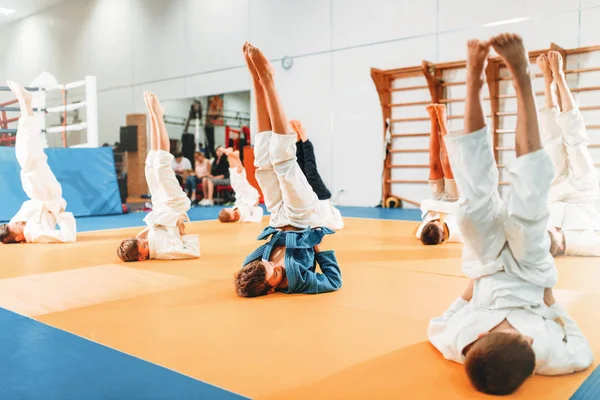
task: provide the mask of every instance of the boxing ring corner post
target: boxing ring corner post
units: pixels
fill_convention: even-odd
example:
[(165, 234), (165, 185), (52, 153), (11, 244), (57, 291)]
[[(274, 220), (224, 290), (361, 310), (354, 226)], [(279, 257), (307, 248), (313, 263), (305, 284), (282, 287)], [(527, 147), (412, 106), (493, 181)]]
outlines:
[(88, 147), (93, 148), (99, 147), (98, 117), (97, 85), (96, 76), (85, 76), (85, 89), (86, 105), (87, 139)]

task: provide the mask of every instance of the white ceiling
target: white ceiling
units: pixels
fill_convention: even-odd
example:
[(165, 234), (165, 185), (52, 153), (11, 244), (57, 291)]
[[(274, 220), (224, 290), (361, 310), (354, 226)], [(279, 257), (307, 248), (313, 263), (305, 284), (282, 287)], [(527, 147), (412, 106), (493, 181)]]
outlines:
[(0, 15), (0, 25), (4, 25), (42, 11), (55, 5), (63, 2), (67, 0), (0, 0), (0, 8), (6, 8), (15, 10), (15, 12), (9, 15)]

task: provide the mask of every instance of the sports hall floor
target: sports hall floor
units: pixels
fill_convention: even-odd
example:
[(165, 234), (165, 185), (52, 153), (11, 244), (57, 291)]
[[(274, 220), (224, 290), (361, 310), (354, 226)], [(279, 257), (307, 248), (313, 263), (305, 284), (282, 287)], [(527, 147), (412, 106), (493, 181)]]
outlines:
[[(326, 246), (335, 249), (343, 271), (344, 285), (339, 292), (314, 296), (278, 294), (257, 299), (237, 299), (232, 286), (232, 276), (248, 252), (257, 246), (256, 238), (262, 227), (255, 224), (221, 224), (215, 221), (219, 208), (193, 208), (188, 232), (200, 234), (202, 257), (194, 261), (120, 263), (114, 251), (121, 239), (138, 232), (144, 214), (78, 219), (79, 236), (76, 244), (1, 246), (0, 256), (0, 399), (293, 399), (468, 399), (485, 397), (472, 390), (460, 366), (444, 360), (425, 339), (429, 319), (440, 314), (461, 293), (467, 281), (460, 273), (460, 244), (423, 248), (413, 236), (419, 211), (354, 208), (341, 208), (347, 228), (326, 238)], [(556, 296), (577, 320), (600, 359), (600, 259), (564, 258), (557, 260), (560, 276)], [(576, 392), (575, 399), (600, 399), (600, 372), (595, 365), (586, 372), (564, 377), (535, 377), (512, 397), (527, 399), (567, 399)]]

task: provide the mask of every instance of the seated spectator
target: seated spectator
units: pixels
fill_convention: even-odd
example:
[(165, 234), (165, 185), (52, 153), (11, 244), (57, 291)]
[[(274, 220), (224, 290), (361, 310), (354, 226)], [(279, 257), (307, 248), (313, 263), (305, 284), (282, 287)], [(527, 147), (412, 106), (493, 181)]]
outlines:
[(181, 152), (174, 154), (175, 159), (172, 162), (172, 167), (176, 174), (177, 179), (181, 185), (184, 183), (187, 176), (192, 169), (191, 162), (186, 158), (184, 158)]
[(225, 154), (225, 148), (221, 146), (216, 148), (216, 157), (212, 164), (210, 176), (203, 180), (203, 192), (205, 197), (199, 204), (203, 206), (213, 205), (214, 187), (217, 186), (230, 186), (229, 163)]
[(200, 152), (195, 152), (194, 158), (195, 162), (195, 167), (186, 180), (186, 191), (192, 202), (193, 203), (197, 201), (196, 191), (198, 183), (203, 184), (204, 180), (210, 175), (211, 164), (204, 154)]

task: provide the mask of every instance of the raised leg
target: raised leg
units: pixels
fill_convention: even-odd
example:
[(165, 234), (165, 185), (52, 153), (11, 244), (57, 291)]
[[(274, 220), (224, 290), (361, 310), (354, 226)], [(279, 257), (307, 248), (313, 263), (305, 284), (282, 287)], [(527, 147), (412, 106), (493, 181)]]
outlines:
[(262, 52), (257, 48), (247, 43), (246, 51), (254, 67), (256, 73), (264, 90), (268, 112), (273, 133), (286, 135), (290, 133), (290, 126), (279, 97), (273, 77), (274, 71), (272, 66)]
[(237, 173), (243, 173), (241, 172), (245, 170), (244, 169), (243, 165), (240, 159), (240, 152), (237, 150), (234, 151), (232, 148), (228, 148), (224, 151), (227, 156), (230, 167), (236, 169)]
[(19, 102), (21, 113), (16, 137), (15, 150), (16, 156), (21, 168), (21, 178), (23, 189), (30, 199), (50, 204), (55, 203), (51, 210), (57, 214), (63, 208), (60, 204), (65, 203), (62, 197), (62, 189), (47, 163), (47, 157), (43, 150), (40, 138), (41, 131), (38, 122), (34, 116), (31, 104), (32, 96), (26, 89), (16, 82), (8, 81), (8, 85)]
[(516, 153), (517, 158), (542, 149), (539, 131), (537, 108), (534, 95), (531, 75), (529, 66), (528, 55), (522, 43), (522, 38), (518, 35), (509, 33), (505, 33), (492, 38), (491, 43), (496, 51), (504, 61), (512, 75), (517, 98), (517, 122), (515, 140)]
[(430, 123), (429, 156), (429, 184), (433, 199), (439, 200), (444, 192), (445, 187), (443, 177), (444, 179), (444, 174), (440, 157), (441, 153), (440, 136), (438, 120), (435, 111), (434, 105), (430, 104), (426, 108), (430, 118)]
[[(464, 133), (449, 133), (444, 137), (453, 174), (461, 196), (458, 202), (457, 220), (465, 243), (463, 270), (470, 278), (479, 278), (485, 273), (478, 266), (494, 261), (507, 242), (500, 219), (504, 208), (498, 192), (498, 173), (493, 152), (492, 137), (486, 128), (482, 103), (482, 89), (485, 81), (484, 72), (490, 49), (489, 43), (471, 39), (467, 45), (467, 59), (465, 124)], [(471, 260), (478, 260), (478, 262), (466, 262)]]
[(536, 62), (541, 71), (544, 78), (544, 87), (545, 91), (544, 93), (545, 109), (552, 109), (558, 106), (556, 91), (556, 86), (554, 82), (553, 75), (548, 58), (547, 54), (542, 54), (537, 58)]
[(562, 175), (566, 174), (568, 169), (567, 160), (567, 154), (563, 142), (562, 130), (558, 123), (557, 119), (559, 111), (556, 94), (556, 89), (550, 64), (547, 55), (543, 54), (538, 57), (536, 62), (543, 74), (545, 86), (545, 108), (539, 112), (540, 133), (543, 147), (551, 158), (554, 168), (554, 178), (553, 185), (557, 184), (561, 179)]
[(547, 204), (550, 185), (554, 177), (553, 166), (546, 152), (542, 150), (538, 124), (538, 115), (532, 85), (528, 56), (520, 36), (513, 34), (503, 34), (492, 38), (491, 43), (511, 72), (517, 96), (517, 116), (516, 139), (517, 160), (509, 171), (511, 186), (511, 192), (506, 204), (509, 218), (504, 224), (507, 238), (512, 255), (518, 262), (517, 270), (511, 272), (530, 282), (543, 287), (552, 287), (556, 280), (556, 269), (550, 253), (550, 238), (547, 231), (549, 213)]
[(284, 112), (273, 78), (273, 69), (269, 62), (260, 50), (248, 44), (247, 50), (264, 89), (273, 131), (269, 144), (270, 159), (274, 170), (279, 181), (283, 213), (289, 224), (299, 228), (310, 226), (321, 226), (322, 220), (319, 220), (318, 203), (317, 197), (301, 170), (296, 161), (296, 148), (295, 143), (297, 138), (295, 134), (290, 134), (289, 124)]
[(437, 104), (434, 106), (440, 130), (441, 160), (445, 183), (444, 184), (445, 191), (444, 200), (451, 201), (456, 201), (459, 197), (459, 193), (454, 179), (454, 175), (449, 161), (448, 152), (445, 142), (445, 138), (449, 132), (446, 114), (446, 106), (443, 104)]
[[(150, 114), (151, 132), (150, 137), (151, 145), (150, 150), (157, 151), (159, 148), (159, 140), (158, 138), (160, 130), (158, 126), (157, 122), (152, 114)], [(151, 92), (147, 91), (144, 94), (144, 99), (147, 109), (147, 110), (151, 110), (153, 107), (154, 96)]]
[(253, 81), (258, 127), (259, 132), (255, 135), (254, 154), (255, 176), (263, 194), (265, 204), (268, 210), (272, 215), (271, 219), (273, 224), (276, 220), (276, 216), (282, 205), (282, 196), (279, 181), (273, 167), (270, 157), (269, 145), (272, 134), (272, 128), (264, 89), (261, 83), (259, 76), (249, 55), (248, 49), (249, 45), (247, 42), (243, 47), (243, 53), (251, 76)]
[(300, 121), (296, 120), (290, 121), (293, 130), (301, 139), (302, 153), (304, 168), (300, 167), (307, 179), (309, 184), (317, 195), (319, 200), (326, 200), (331, 198), (331, 194), (324, 183), (318, 171), (313, 145), (310, 141), (305, 130)]
[[(189, 209), (191, 204), (190, 200), (183, 191), (176, 177), (171, 165), (173, 157), (169, 152), (170, 148), (170, 144), (168, 134), (163, 119), (163, 108), (154, 94), (147, 92), (148, 99), (147, 106), (153, 122), (152, 126), (153, 132), (156, 136), (158, 147), (158, 151), (149, 153), (154, 153), (154, 159), (151, 163), (150, 167), (151, 171), (147, 175), (148, 184), (151, 188), (153, 207), (154, 212), (165, 207), (173, 215), (168, 222), (171, 224), (174, 218), (176, 223), (175, 214), (185, 214)], [(147, 172), (148, 170), (148, 158), (147, 160)], [(152, 185), (157, 187), (153, 190)], [(155, 178), (157, 182), (153, 183)]]
[(572, 94), (568, 87), (563, 69), (563, 60), (561, 54), (555, 51), (549, 51), (548, 56), (550, 67), (561, 98), (562, 112), (568, 112), (576, 107), (574, 99)]

